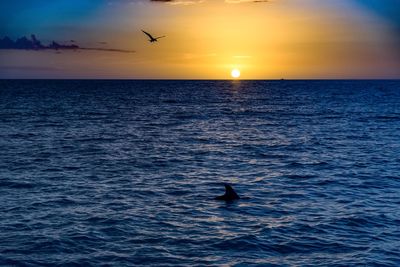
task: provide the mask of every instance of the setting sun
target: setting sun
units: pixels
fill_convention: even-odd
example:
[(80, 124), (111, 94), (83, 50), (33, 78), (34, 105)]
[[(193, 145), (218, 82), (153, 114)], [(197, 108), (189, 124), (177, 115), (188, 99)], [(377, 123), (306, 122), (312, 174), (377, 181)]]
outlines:
[(231, 73), (232, 78), (239, 78), (241, 74), (240, 70), (236, 69), (233, 69), (231, 72)]
[[(359, 266), (400, 266), (400, 217), (400, 106), (400, 0), (45, 0), (0, 0), (0, 211), (6, 211), (0, 218), (0, 266), (105, 265), (109, 266), (134, 265), (199, 266), (239, 265), (260, 266)], [(29, 172), (21, 167), (28, 162)]]

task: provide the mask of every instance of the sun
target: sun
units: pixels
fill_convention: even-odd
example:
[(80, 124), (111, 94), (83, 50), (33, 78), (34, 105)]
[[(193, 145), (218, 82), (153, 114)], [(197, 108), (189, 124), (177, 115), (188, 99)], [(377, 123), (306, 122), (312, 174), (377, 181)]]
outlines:
[(232, 78), (236, 78), (235, 79), (239, 78), (241, 74), (240, 70), (236, 69), (234, 69), (231, 71), (231, 74)]

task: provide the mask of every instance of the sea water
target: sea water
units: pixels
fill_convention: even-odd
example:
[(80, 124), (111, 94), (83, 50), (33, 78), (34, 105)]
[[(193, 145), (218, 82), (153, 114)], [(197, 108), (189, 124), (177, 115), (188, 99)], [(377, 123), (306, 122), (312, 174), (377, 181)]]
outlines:
[[(400, 266), (400, 81), (98, 81), (2, 80), (0, 86), (0, 265), (19, 266), (135, 266), (140, 265), (163, 266)], [(217, 201), (213, 198), (224, 193), (223, 183), (230, 183), (243, 199), (232, 203)]]

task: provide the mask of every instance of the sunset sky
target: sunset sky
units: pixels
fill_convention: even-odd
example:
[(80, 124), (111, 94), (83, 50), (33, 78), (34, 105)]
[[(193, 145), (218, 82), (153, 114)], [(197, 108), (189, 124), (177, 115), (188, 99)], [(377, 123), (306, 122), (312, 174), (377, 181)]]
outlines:
[[(134, 53), (99, 51), (65, 51), (57, 52), (53, 50), (33, 51), (0, 49), (0, 78), (93, 78), (160, 79), (229, 79), (232, 68), (240, 70), (242, 79), (375, 78), (400, 78), (400, 0), (273, 0), (265, 1), (215, 0), (191, 0), (161, 1), (139, 0), (14, 0), (0, 2), (0, 38), (7, 36), (14, 40), (20, 37), (35, 34), (45, 45), (54, 40), (62, 44), (70, 44), (72, 39), (81, 47), (134, 50)], [(149, 43), (141, 28), (157, 36), (167, 35), (156, 43)]]

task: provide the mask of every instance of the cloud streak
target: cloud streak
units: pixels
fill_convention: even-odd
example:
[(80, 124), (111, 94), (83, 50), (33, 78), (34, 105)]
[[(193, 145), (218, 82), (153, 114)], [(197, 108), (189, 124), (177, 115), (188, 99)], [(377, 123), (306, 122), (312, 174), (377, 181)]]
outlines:
[[(150, 0), (150, 2), (167, 3), (171, 4), (172, 5), (187, 5), (198, 4), (206, 2), (206, 0)], [(269, 0), (224, 0), (225, 3), (230, 4), (253, 3), (266, 3), (271, 1)]]
[(168, 3), (172, 5), (188, 5), (199, 4), (204, 2), (204, 0), (150, 0), (150, 2)]
[(225, 0), (225, 3), (232, 4), (251, 3), (266, 3), (271, 1), (267, 0)]
[[(26, 37), (22, 37), (14, 41), (7, 36), (0, 40), (0, 49), (3, 50), (11, 49), (16, 50), (32, 50), (36, 51), (51, 50), (87, 50), (96, 51), (111, 52), (128, 53), (132, 53), (136, 52), (132, 50), (127, 50), (111, 48), (84, 47), (81, 47), (75, 44), (68, 45), (60, 44), (54, 41), (48, 45), (43, 45), (40, 40), (37, 39), (35, 35), (32, 34), (30, 40)], [(71, 40), (74, 44), (76, 42)]]

